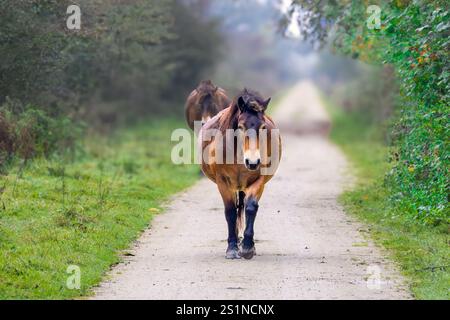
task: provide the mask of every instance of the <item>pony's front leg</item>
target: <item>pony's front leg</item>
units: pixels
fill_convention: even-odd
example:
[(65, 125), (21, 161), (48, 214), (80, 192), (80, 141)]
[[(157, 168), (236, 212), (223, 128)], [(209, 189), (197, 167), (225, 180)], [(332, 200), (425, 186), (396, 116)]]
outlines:
[(237, 223), (237, 208), (235, 198), (235, 193), (228, 189), (226, 185), (219, 181), (218, 186), (224, 203), (225, 211), (225, 217), (227, 222), (228, 228), (228, 246), (226, 252), (226, 259), (240, 259), (238, 244)]
[(265, 178), (261, 177), (250, 186), (250, 187), (246, 189), (245, 205), (246, 225), (244, 232), (244, 237), (242, 243), (242, 247), (240, 253), (240, 255), (246, 259), (252, 259), (256, 252), (254, 241), (254, 224), (259, 206), (258, 202), (263, 192), (264, 186), (264, 179)]

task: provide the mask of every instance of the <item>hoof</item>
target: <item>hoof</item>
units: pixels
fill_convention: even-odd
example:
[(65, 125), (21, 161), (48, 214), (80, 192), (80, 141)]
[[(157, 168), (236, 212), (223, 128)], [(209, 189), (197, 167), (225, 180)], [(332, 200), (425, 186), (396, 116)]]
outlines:
[(239, 255), (239, 251), (236, 247), (235, 249), (229, 249), (226, 251), (226, 255), (225, 258), (228, 259), (239, 259), (242, 257)]
[(240, 252), (240, 256), (248, 260), (253, 258), (253, 257), (256, 253), (255, 247), (254, 246), (250, 248), (245, 248), (243, 247)]

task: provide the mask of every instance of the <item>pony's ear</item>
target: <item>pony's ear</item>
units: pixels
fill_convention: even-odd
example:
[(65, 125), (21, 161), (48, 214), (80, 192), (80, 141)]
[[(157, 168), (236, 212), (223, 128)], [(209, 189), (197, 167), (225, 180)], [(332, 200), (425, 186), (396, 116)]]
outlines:
[(263, 110), (264, 112), (267, 108), (271, 100), (271, 98), (268, 98), (267, 100), (262, 103)]
[(218, 91), (219, 87), (217, 86), (216, 85), (213, 91), (215, 93)]
[(241, 95), (238, 99), (237, 104), (241, 112), (244, 112), (246, 108), (246, 103), (243, 97)]

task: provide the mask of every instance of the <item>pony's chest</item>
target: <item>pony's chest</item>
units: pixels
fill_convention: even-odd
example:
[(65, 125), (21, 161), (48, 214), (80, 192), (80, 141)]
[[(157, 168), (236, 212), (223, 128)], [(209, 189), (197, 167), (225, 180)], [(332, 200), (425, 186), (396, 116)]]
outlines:
[(240, 166), (232, 175), (228, 175), (227, 180), (227, 184), (228, 184), (230, 188), (240, 191), (242, 191), (248, 187), (255, 181), (257, 180), (259, 176), (259, 172), (257, 171), (253, 172), (249, 171), (244, 167), (246, 166)]

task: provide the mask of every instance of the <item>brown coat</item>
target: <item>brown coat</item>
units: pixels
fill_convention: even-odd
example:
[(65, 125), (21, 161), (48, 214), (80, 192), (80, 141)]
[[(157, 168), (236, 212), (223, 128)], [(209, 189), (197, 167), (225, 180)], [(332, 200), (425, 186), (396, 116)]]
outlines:
[[(265, 184), (273, 177), (281, 158), (281, 140), (276, 127), (272, 119), (264, 114), (270, 99), (265, 101), (255, 92), (244, 90), (229, 107), (220, 112), (203, 126), (199, 132), (198, 143), (201, 159), (202, 170), (209, 179), (216, 183), (224, 203), (225, 215), (228, 226), (228, 245), (225, 258), (232, 259), (243, 257), (250, 260), (255, 254), (253, 237), (254, 231), (254, 223), (258, 209), (258, 203), (263, 193)], [(243, 134), (251, 130), (259, 132), (256, 138), (256, 144), (251, 145)], [(238, 234), (243, 235), (242, 248), (238, 249)], [(240, 137), (243, 144), (228, 143)], [(264, 132), (268, 133), (267, 139), (261, 139)], [(244, 155), (241, 159), (241, 150)], [(243, 213), (245, 209), (245, 220)], [(276, 134), (273, 138), (272, 133)]]
[(192, 91), (188, 97), (185, 106), (185, 113), (187, 124), (194, 131), (194, 121), (201, 121), (203, 125), (211, 118), (215, 116), (218, 112), (229, 106), (230, 100), (227, 96), (225, 90), (214, 85), (210, 80), (201, 81), (197, 88)]

